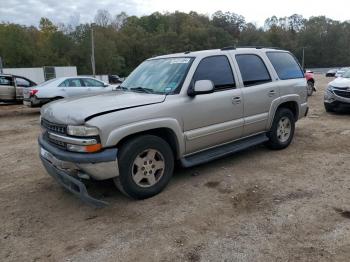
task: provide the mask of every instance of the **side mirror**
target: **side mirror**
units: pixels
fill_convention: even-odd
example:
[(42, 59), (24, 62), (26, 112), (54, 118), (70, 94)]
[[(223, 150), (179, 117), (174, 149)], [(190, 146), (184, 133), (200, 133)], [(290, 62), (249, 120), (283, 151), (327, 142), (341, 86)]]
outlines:
[(190, 88), (188, 92), (189, 97), (190, 96), (194, 96), (202, 94), (208, 94), (214, 92), (214, 83), (210, 80), (199, 80), (195, 82), (193, 88)]
[(109, 85), (110, 84), (104, 83), (103, 87), (108, 87)]

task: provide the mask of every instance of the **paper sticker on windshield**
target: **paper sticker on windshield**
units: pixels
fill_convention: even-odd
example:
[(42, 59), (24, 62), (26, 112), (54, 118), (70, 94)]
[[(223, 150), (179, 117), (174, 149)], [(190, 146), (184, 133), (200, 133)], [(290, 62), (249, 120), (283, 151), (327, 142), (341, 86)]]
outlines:
[(171, 64), (178, 64), (180, 63), (185, 64), (189, 63), (190, 59), (191, 58), (175, 58), (171, 60), (170, 63)]

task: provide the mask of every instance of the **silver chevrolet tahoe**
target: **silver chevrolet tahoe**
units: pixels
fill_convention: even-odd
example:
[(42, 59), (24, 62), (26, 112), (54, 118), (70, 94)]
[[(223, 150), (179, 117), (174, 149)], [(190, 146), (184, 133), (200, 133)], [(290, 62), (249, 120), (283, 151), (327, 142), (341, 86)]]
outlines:
[(41, 109), (41, 124), (43, 131), (39, 138), (41, 160), (48, 173), (67, 189), (89, 203), (99, 206), (107, 204), (89, 195), (83, 181), (113, 179), (120, 191), (132, 198), (143, 199), (156, 195), (165, 188), (172, 176), (175, 162), (189, 168), (231, 154), (264, 142), (270, 149), (285, 149), (291, 142), (294, 134), (295, 122), (306, 115), (308, 111), (307, 98), (307, 84), (300, 65), (291, 53), (283, 50), (263, 48), (240, 48), (228, 47), (223, 49), (181, 53), (154, 57), (145, 61), (135, 69), (117, 90), (102, 95), (66, 99), (48, 104)]

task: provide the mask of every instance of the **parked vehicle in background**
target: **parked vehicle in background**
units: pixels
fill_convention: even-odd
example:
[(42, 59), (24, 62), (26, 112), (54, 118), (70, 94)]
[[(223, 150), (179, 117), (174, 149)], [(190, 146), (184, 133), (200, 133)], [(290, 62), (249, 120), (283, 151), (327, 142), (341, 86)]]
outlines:
[(314, 74), (312, 71), (306, 71), (305, 73), (305, 77), (307, 81), (307, 92), (308, 96), (311, 96), (312, 95), (314, 91), (316, 91), (315, 85), (315, 81)]
[(112, 84), (121, 84), (124, 80), (124, 78), (122, 78), (117, 75), (109, 75), (108, 78), (109, 83)]
[(337, 71), (335, 75), (335, 77), (341, 77), (346, 71), (350, 70), (350, 67), (344, 67), (338, 70)]
[(115, 86), (103, 82), (94, 78), (90, 77), (63, 77), (49, 80), (33, 88), (29, 88), (24, 90), (24, 104), (31, 107), (35, 106), (39, 106), (52, 101), (64, 98), (95, 94), (107, 92), (112, 90)]
[(124, 194), (133, 198), (142, 199), (154, 196), (165, 188), (172, 176), (175, 162), (179, 162), (185, 167), (190, 167), (222, 157), (264, 142), (272, 149), (284, 149), (290, 144), (294, 136), (295, 122), (306, 115), (308, 111), (307, 98), (307, 84), (302, 69), (292, 54), (282, 50), (259, 48), (231, 48), (181, 53), (156, 57), (146, 60), (132, 72), (115, 93), (58, 101), (48, 104), (41, 109), (41, 124), (44, 131), (39, 138), (41, 160), (48, 173), (55, 178), (67, 189), (84, 200), (97, 205), (106, 204), (88, 195), (83, 179), (103, 180), (113, 178), (116, 185)]
[(346, 108), (350, 109), (350, 70), (347, 70), (342, 76), (337, 78), (331, 82), (329, 84), (325, 92), (324, 99), (324, 105), (327, 112), (332, 112), (338, 109), (345, 108)]
[(326, 72), (326, 77), (335, 77), (335, 75), (339, 69), (338, 68), (336, 69), (330, 69), (330, 70)]
[(36, 83), (24, 77), (15, 75), (5, 74), (0, 74), (0, 101), (3, 102), (9, 102), (22, 101), (23, 99), (23, 91), (24, 89), (28, 89), (36, 85)]

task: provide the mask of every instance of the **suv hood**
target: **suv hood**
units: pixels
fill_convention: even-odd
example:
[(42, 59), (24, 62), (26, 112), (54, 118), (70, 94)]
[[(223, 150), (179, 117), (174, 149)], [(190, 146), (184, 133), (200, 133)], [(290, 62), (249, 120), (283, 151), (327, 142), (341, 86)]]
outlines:
[(61, 124), (72, 124), (77, 125), (82, 124), (92, 117), (112, 112), (126, 109), (136, 107), (159, 103), (162, 103), (165, 99), (166, 95), (138, 93), (134, 92), (115, 91), (99, 95), (64, 99), (49, 103), (41, 108), (41, 117), (51, 122)]
[(328, 84), (332, 86), (341, 88), (350, 87), (350, 78), (346, 78), (341, 77), (337, 78)]

